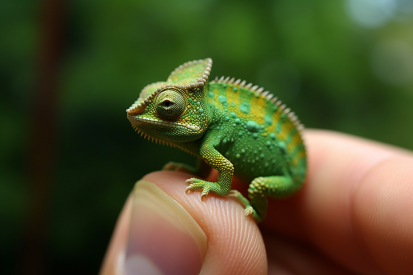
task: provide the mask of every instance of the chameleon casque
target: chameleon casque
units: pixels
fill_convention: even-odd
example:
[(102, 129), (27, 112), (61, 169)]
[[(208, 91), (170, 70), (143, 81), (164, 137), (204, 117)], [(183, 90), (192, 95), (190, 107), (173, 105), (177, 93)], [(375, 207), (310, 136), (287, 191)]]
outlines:
[[(229, 195), (238, 198), (245, 207), (245, 216), (251, 216), (258, 222), (265, 218), (268, 201), (267, 196), (276, 197), (285, 197), (291, 195), (301, 187), (306, 175), (306, 152), (301, 133), (302, 126), (293, 113), (267, 91), (263, 92), (263, 88), (232, 78), (223, 78), (208, 81), (213, 61), (209, 59), (188, 62), (175, 69), (165, 82), (157, 82), (144, 87), (137, 101), (127, 110), (127, 117), (137, 131), (162, 143), (172, 145), (197, 156), (199, 160), (196, 169), (184, 164), (168, 163), (163, 169), (172, 170), (188, 171), (199, 175), (205, 175), (205, 170), (201, 169), (204, 163), (218, 171), (218, 182), (209, 182), (201, 179), (193, 178), (187, 180), (188, 185), (186, 192), (202, 189), (201, 199), (205, 199), (210, 191), (222, 196)], [(230, 191), (233, 175), (250, 182), (247, 199), (239, 192), (234, 190)]]

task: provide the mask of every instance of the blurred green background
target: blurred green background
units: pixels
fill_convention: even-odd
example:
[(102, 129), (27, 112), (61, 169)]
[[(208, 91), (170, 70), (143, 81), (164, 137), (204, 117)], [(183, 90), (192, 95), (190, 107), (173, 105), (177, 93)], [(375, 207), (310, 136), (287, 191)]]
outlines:
[(0, 2), (0, 14), (2, 37), (0, 41), (0, 126), (0, 216), (1, 220), (0, 251), (2, 274), (97, 274), (119, 212), (135, 181), (147, 173), (159, 169), (169, 160), (192, 162), (193, 158), (178, 150), (153, 144), (137, 135), (130, 126), (125, 111), (137, 98), (140, 91), (146, 84), (164, 80), (175, 67), (187, 61), (209, 57), (214, 61), (211, 76), (234, 76), (262, 86), (276, 95), (293, 110), (307, 127), (331, 129), (413, 149), (413, 2), (409, 0), (295, 0), (251, 1), (185, 0), (167, 1), (132, 0), (124, 1), (53, 1), (5, 0)]

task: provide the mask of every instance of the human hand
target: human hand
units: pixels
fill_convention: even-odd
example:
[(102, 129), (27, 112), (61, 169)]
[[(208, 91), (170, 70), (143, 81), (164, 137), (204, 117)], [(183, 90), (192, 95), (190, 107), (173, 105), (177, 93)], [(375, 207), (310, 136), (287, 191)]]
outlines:
[[(205, 201), (201, 201), (199, 192), (185, 193), (185, 180), (192, 176), (184, 173), (162, 171), (146, 175), (135, 187), (120, 216), (102, 266), (101, 275), (122, 274), (308, 274), (413, 274), (413, 152), (333, 132), (306, 130), (305, 137), (309, 158), (309, 169), (306, 183), (300, 192), (290, 198), (281, 200), (270, 199), (267, 218), (259, 226), (250, 218), (245, 218), (242, 206), (232, 198), (220, 197), (210, 193)], [(232, 189), (246, 190), (247, 186), (234, 179)], [(217, 176), (216, 171), (207, 180), (214, 180)]]

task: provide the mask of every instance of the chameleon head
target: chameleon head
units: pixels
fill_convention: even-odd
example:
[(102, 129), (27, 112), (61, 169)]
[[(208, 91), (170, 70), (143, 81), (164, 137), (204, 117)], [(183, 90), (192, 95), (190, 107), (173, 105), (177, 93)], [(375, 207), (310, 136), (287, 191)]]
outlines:
[(152, 94), (135, 107), (127, 110), (127, 116), (132, 125), (137, 131), (155, 138), (174, 143), (181, 143), (198, 139), (206, 129), (208, 121), (206, 113), (206, 106), (204, 111), (203, 107), (196, 98), (196, 97), (186, 90), (173, 87), (167, 87), (156, 91), (156, 94)]
[(207, 59), (188, 62), (178, 67), (171, 73), (166, 82), (156, 82), (145, 87), (140, 94), (139, 98), (127, 111), (127, 116), (135, 129), (144, 134), (163, 141), (171, 142), (176, 144), (183, 143), (195, 140), (202, 136), (208, 126), (209, 116), (208, 106), (205, 99), (207, 94), (208, 80), (212, 64), (212, 60), (208, 57)]

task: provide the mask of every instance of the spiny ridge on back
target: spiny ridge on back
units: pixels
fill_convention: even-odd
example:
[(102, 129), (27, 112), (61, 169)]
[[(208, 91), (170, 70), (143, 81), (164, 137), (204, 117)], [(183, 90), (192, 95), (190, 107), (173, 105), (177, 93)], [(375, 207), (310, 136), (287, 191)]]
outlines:
[(252, 83), (246, 84), (246, 81), (239, 79), (235, 81), (234, 77), (230, 78), (229, 76), (227, 77), (223, 76), (220, 78), (216, 77), (211, 83), (222, 83), (239, 86), (242, 88), (248, 89), (256, 94), (264, 97), (271, 102), (276, 105), (288, 116), (291, 121), (297, 128), (300, 132), (304, 129), (304, 125), (302, 125), (297, 117), (293, 111), (292, 113), (288, 107), (287, 109), (284, 103), (268, 91), (264, 91), (264, 88), (257, 85), (253, 85)]

